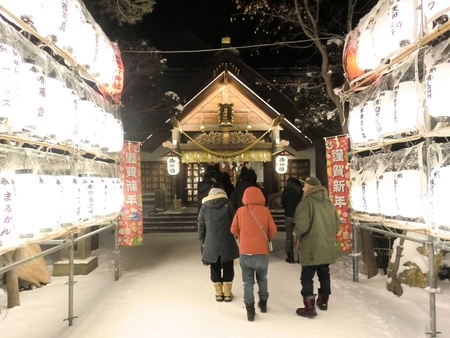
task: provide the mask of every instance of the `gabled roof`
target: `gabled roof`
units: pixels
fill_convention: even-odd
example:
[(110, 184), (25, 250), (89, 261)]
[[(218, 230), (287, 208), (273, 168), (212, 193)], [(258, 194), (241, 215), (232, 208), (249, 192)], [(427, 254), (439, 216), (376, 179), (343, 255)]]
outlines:
[[(193, 114), (194, 107), (198, 107), (202, 102), (215, 93), (225, 81), (236, 92), (243, 93), (255, 109), (261, 114), (261, 118), (271, 121), (283, 113), (284, 117), (282, 124), (281, 138), (289, 141), (291, 147), (297, 151), (309, 148), (313, 145), (309, 138), (300, 131), (293, 123), (297, 113), (297, 108), (294, 103), (258, 74), (239, 59), (237, 50), (227, 49), (218, 52), (200, 73), (189, 81), (178, 94), (185, 109), (175, 117), (181, 122)], [(171, 139), (170, 122), (167, 120), (167, 132), (162, 131), (158, 134), (155, 134), (142, 145), (142, 150), (152, 152), (158, 148), (165, 141)]]

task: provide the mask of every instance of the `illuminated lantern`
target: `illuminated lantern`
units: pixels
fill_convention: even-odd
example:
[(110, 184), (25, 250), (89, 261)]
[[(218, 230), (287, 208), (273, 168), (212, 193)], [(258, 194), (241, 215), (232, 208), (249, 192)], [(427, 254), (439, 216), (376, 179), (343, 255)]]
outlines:
[(362, 136), (365, 141), (372, 141), (377, 140), (378, 136), (377, 124), (375, 112), (375, 104), (374, 100), (368, 100), (363, 103), (360, 110), (361, 132)]
[(380, 60), (376, 58), (374, 46), (374, 36), (373, 25), (374, 23), (373, 18), (369, 23), (366, 28), (362, 30), (358, 38), (357, 47), (357, 58), (358, 66), (365, 71), (369, 71), (374, 69), (379, 65)]
[(80, 143), (77, 136), (78, 134), (78, 106), (79, 98), (78, 93), (74, 90), (68, 88), (64, 88), (63, 96), (66, 103), (64, 111), (60, 111), (56, 119), (58, 128), (56, 130), (56, 138), (58, 142), (71, 145), (78, 144)]
[(377, 196), (377, 179), (375, 171), (373, 170), (366, 169), (362, 176), (362, 195), (363, 201), (362, 199), (364, 211), (370, 214), (375, 214), (379, 212)]
[(379, 213), (387, 217), (396, 217), (399, 213), (397, 207), (395, 193), (395, 182), (396, 172), (385, 172), (377, 178), (377, 197), (378, 201)]
[(350, 137), (351, 142), (352, 144), (356, 144), (364, 142), (364, 138), (362, 134), (361, 121), (361, 104), (350, 108), (348, 119), (348, 129)]
[(111, 135), (113, 136), (109, 142), (108, 152), (113, 153), (121, 152), (122, 150), (124, 139), (123, 127), (122, 122), (118, 119), (114, 119), (114, 123), (112, 127), (112, 130)]
[(45, 80), (46, 78), (43, 69), (30, 62), (32, 60), (26, 60), (27, 62), (23, 63), (23, 70), (21, 74), (20, 91), (19, 97), (22, 107), (19, 114), (23, 129), (32, 134), (35, 134), (38, 125), (42, 126), (45, 112)]
[[(14, 17), (27, 23), (34, 21), (34, 16), (38, 9), (38, 2), (34, 0), (23, 0), (19, 1), (15, 0), (0, 0), (0, 5), (10, 12)], [(12, 18), (5, 13), (0, 10), (0, 14), (1, 13), (9, 20), (15, 22)]]
[(427, 110), (429, 115), (438, 119), (438, 121), (444, 118), (444, 119), (450, 117), (450, 111), (448, 104), (450, 101), (448, 90), (450, 83), (450, 63), (441, 63), (432, 67), (427, 78), (426, 86), (425, 99)]
[(68, 9), (68, 0), (56, 0), (48, 1), (38, 0), (36, 5), (37, 9), (34, 13), (34, 18), (33, 25), (38, 33), (44, 38), (49, 41), (56, 43), (64, 40), (64, 35), (67, 27)]
[(375, 119), (377, 126), (377, 130), (378, 134), (382, 137), (388, 134), (391, 127), (389, 123), (390, 122), (390, 118), (393, 114), (393, 95), (394, 95), (392, 90), (388, 90), (379, 92), (375, 100)]
[(359, 33), (357, 29), (354, 29), (347, 37), (348, 41), (345, 48), (344, 61), (344, 69), (350, 82), (355, 79), (361, 76), (365, 73), (361, 68), (358, 63), (358, 59), (357, 52), (358, 48), (357, 39)]
[(70, 109), (69, 104), (70, 106), (69, 98), (65, 87), (61, 81), (57, 79), (49, 77), (45, 77), (45, 91), (44, 110), (45, 112), (42, 118), (42, 123), (37, 124), (36, 134), (44, 138), (51, 140), (55, 140), (58, 129), (63, 125), (70, 123), (69, 119), (67, 120), (64, 118), (66, 113)]
[(91, 68), (89, 72), (95, 77), (100, 85), (105, 86), (112, 86), (116, 77), (119, 73), (118, 66), (116, 59), (116, 55), (111, 43), (107, 37), (102, 32), (98, 32), (97, 53)]
[(375, 23), (373, 29), (373, 48), (375, 53), (375, 57), (378, 63), (380, 63), (387, 57), (392, 53), (398, 50), (398, 46), (395, 45), (395, 41), (393, 40), (390, 25), (389, 6), (389, 2), (387, 1), (382, 4), (386, 6), (379, 9), (381, 10), (377, 13)]
[(73, 0), (67, 0), (67, 13), (64, 34), (60, 36), (58, 36), (58, 40), (56, 44), (74, 58), (76, 54), (81, 38), (83, 26), (85, 22), (85, 18), (83, 13), (77, 1)]
[(90, 73), (90, 69), (92, 66), (98, 51), (97, 52), (98, 47), (97, 43), (98, 39), (98, 35), (96, 29), (93, 24), (86, 22), (82, 24), (81, 37), (74, 56), (77, 63), (81, 65)]
[(80, 212), (79, 216), (80, 226), (92, 220), (93, 219), (94, 187), (94, 183), (91, 177), (89, 177), (85, 176), (79, 177), (80, 189)]
[(21, 126), (16, 126), (14, 122), (14, 117), (16, 116), (19, 103), (19, 88), (20, 75), (22, 64), (22, 59), (18, 52), (13, 48), (8, 45), (0, 43), (0, 132), (15, 132), (21, 130)]
[(382, 132), (383, 136), (395, 136), (403, 133), (417, 131), (419, 128), (419, 117), (421, 98), (420, 83), (413, 81), (400, 82), (394, 89), (393, 96), (393, 114), (383, 114), (382, 123)]
[(120, 51), (118, 46), (116, 42), (111, 42), (111, 45), (114, 51), (117, 71), (114, 75), (113, 81), (110, 85), (99, 87), (105, 97), (109, 99), (112, 97), (115, 103), (120, 103), (121, 99), (122, 91), (123, 91), (124, 67)]
[(0, 174), (0, 248), (4, 242), (8, 241), (11, 234), (14, 228), (15, 220), (14, 214), (15, 212), (15, 202), (16, 196), (15, 194), (14, 183), (11, 177), (5, 176), (4, 174)]
[(35, 202), (39, 199), (43, 199), (43, 197), (38, 195), (40, 191), (38, 175), (34, 174), (31, 169), (24, 169), (22, 170), (16, 170), (16, 174), (13, 178), (16, 196), (15, 212), (14, 213), (15, 222), (14, 237), (25, 238), (33, 238), (38, 231), (36, 225), (35, 220), (40, 214), (39, 205)]
[(57, 177), (61, 185), (61, 211), (60, 226), (65, 227), (74, 225), (78, 222), (80, 214), (80, 191), (79, 178), (75, 176), (71, 175), (61, 175)]
[(437, 26), (447, 22), (449, 18), (450, 14), (450, 5), (447, 1), (441, 0), (422, 0), (422, 6), (425, 19), (424, 28), (429, 34)]
[(428, 197), (429, 215), (431, 219), (432, 227), (431, 227), (435, 234), (450, 236), (450, 210), (448, 204), (448, 189), (450, 182), (450, 167), (440, 167), (438, 168), (434, 168), (430, 173), (428, 189)]
[(400, 216), (410, 219), (423, 218), (422, 205), (422, 187), (426, 179), (426, 174), (418, 170), (413, 170), (409, 169), (407, 170), (402, 170), (398, 172), (395, 178), (395, 191), (397, 208)]
[(275, 169), (278, 174), (284, 174), (287, 172), (288, 166), (288, 158), (285, 156), (277, 156), (275, 162)]
[(391, 2), (389, 15), (390, 21), (391, 33), (395, 42), (398, 47), (402, 47), (416, 42), (418, 38), (417, 33), (417, 29), (416, 23), (419, 21), (417, 8), (418, 6), (417, 0), (393, 0)]
[(167, 160), (167, 170), (170, 175), (176, 175), (179, 173), (180, 169), (180, 162), (178, 157), (169, 157)]
[(46, 233), (54, 231), (58, 229), (61, 216), (62, 187), (56, 176), (48, 175), (38, 175), (38, 184), (34, 202), (38, 211), (34, 219), (35, 226), (40, 233)]
[(362, 176), (363, 175), (359, 174), (356, 176), (351, 178), (350, 187), (350, 201), (352, 210), (358, 211), (361, 212), (365, 212), (365, 209), (363, 201), (363, 183)]
[(91, 101), (87, 100), (81, 100), (78, 102), (77, 127), (78, 133), (77, 138), (79, 141), (81, 148), (86, 149), (91, 149), (97, 141), (96, 134), (97, 136), (96, 126), (97, 128), (95, 115), (99, 113), (96, 104)]
[(93, 186), (93, 209), (92, 216), (95, 218), (100, 218), (106, 216), (106, 211), (107, 195), (108, 191), (107, 186), (107, 182), (105, 178), (96, 176), (91, 178)]

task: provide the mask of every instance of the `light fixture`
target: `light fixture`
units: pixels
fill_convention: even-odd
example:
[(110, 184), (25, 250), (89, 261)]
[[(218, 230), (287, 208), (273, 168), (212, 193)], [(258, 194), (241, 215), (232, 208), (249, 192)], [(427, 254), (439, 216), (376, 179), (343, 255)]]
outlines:
[(285, 156), (277, 156), (275, 160), (275, 171), (279, 174), (284, 174), (287, 172), (288, 166), (288, 158)]
[(176, 175), (179, 173), (180, 169), (180, 162), (178, 157), (168, 157), (167, 162), (167, 170), (170, 176), (171, 175)]

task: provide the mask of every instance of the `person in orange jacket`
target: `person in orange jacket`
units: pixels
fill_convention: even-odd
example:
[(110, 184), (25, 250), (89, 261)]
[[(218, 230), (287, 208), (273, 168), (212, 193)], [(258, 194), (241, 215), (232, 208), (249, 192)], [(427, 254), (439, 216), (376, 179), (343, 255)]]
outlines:
[(277, 227), (269, 210), (265, 205), (265, 198), (260, 188), (254, 187), (249, 187), (245, 189), (242, 200), (244, 205), (237, 210), (231, 226), (231, 232), (239, 239), (240, 264), (242, 271), (242, 277), (244, 285), (244, 301), (246, 308), (248, 321), (254, 321), (255, 313), (255, 304), (254, 291), (255, 275), (259, 291), (258, 290), (259, 299), (258, 306), (263, 314), (267, 311), (267, 301), (269, 296), (267, 279), (269, 256), (268, 240), (270, 241), (277, 232)]

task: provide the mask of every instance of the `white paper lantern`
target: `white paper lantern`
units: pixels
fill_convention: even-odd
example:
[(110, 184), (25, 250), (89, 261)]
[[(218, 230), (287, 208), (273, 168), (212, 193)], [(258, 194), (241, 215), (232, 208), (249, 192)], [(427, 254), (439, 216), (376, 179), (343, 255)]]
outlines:
[(107, 119), (108, 129), (110, 132), (106, 135), (108, 138), (108, 152), (110, 153), (114, 153), (121, 152), (122, 150), (124, 139), (123, 127), (122, 122), (118, 119), (113, 117), (113, 120), (110, 119), (111, 114), (106, 113), (109, 115)]
[(105, 86), (109, 86), (113, 84), (115, 79), (119, 72), (115, 53), (110, 41), (103, 32), (98, 32), (98, 38), (97, 42), (96, 47), (97, 52), (92, 65), (90, 72), (97, 80), (101, 84)]
[(22, 128), (34, 135), (39, 125), (42, 125), (45, 113), (45, 81), (46, 79), (45, 74), (42, 68), (32, 63), (26, 62), (23, 65), (23, 70), (21, 73), (20, 92), (19, 97), (21, 104), (21, 109), (19, 114), (17, 114), (22, 124)]
[(38, 209), (37, 199), (42, 199), (43, 197), (38, 195), (40, 191), (38, 175), (32, 173), (32, 170), (17, 170), (13, 178), (16, 196), (15, 213), (14, 215), (15, 219), (15, 228), (13, 233), (14, 237), (25, 238), (33, 238), (39, 231), (37, 227), (38, 225), (35, 221), (40, 213)]
[(438, 167), (440, 168), (435, 168), (430, 172), (428, 191), (428, 200), (429, 214), (432, 224), (432, 229), (435, 233), (440, 234), (450, 235), (450, 209), (448, 205), (448, 195), (449, 193), (448, 188), (450, 185), (450, 167)]
[(97, 54), (97, 44), (98, 36), (97, 32), (95, 28), (91, 23), (86, 22), (82, 24), (82, 28), (81, 37), (79, 43), (76, 49), (75, 60), (81, 65), (90, 73), (90, 69), (92, 68), (95, 58)]
[(86, 100), (80, 100), (78, 103), (78, 115), (77, 113), (78, 121), (78, 133), (77, 137), (79, 140), (81, 148), (86, 149), (91, 149), (93, 144), (93, 143), (97, 142), (96, 135), (97, 135), (96, 126), (97, 128), (95, 116), (98, 112), (95, 105), (92, 101)]
[(385, 172), (377, 178), (377, 196), (379, 209), (379, 213), (387, 217), (396, 217), (399, 213), (397, 207), (395, 193), (395, 182), (396, 172)]
[(361, 116), (360, 112), (361, 108), (361, 105), (357, 105), (352, 108), (351, 108), (349, 112), (348, 123), (348, 129), (350, 137), (351, 143), (354, 144), (358, 144), (364, 142), (364, 138), (362, 134), (361, 121)]
[(39, 212), (35, 216), (34, 222), (39, 233), (46, 233), (55, 231), (59, 228), (59, 224), (61, 216), (62, 198), (62, 187), (56, 176), (48, 175), (37, 175), (39, 183), (37, 187), (35, 204)]
[(446, 117), (450, 117), (450, 106), (449, 108), (450, 98), (448, 90), (450, 83), (450, 63), (442, 63), (432, 67), (427, 78), (425, 93), (425, 99), (427, 110), (429, 115), (436, 118)]
[(287, 172), (288, 166), (288, 158), (285, 156), (277, 156), (275, 162), (275, 169), (278, 174), (284, 174)]
[(372, 142), (378, 139), (378, 135), (377, 122), (375, 111), (375, 100), (368, 100), (363, 103), (360, 111), (361, 131), (362, 136), (365, 142)]
[(80, 189), (80, 224), (87, 223), (93, 219), (93, 214), (94, 192), (94, 186), (92, 178), (84, 176), (85, 177), (79, 177)]
[(78, 2), (74, 0), (67, 0), (67, 15), (65, 29), (64, 34), (58, 37), (57, 45), (64, 50), (70, 55), (74, 58), (77, 52), (77, 48), (79, 47), (82, 35), (83, 26), (86, 22), (85, 17)]
[(398, 49), (392, 37), (390, 26), (389, 8), (386, 8), (386, 10), (379, 13), (377, 15), (373, 30), (373, 41), (375, 57), (379, 64), (380, 62)]
[(387, 90), (379, 92), (375, 101), (375, 120), (377, 125), (377, 129), (378, 135), (382, 137), (389, 135), (392, 128), (392, 126), (390, 122), (393, 115), (393, 90)]
[(375, 171), (366, 169), (362, 176), (362, 199), (364, 211), (371, 214), (376, 214), (379, 212), (377, 190), (377, 177)]
[(39, 34), (47, 40), (53, 42), (63, 41), (67, 26), (68, 10), (68, 0), (38, 0), (36, 6), (37, 6), (36, 11), (34, 14), (34, 23), (33, 25)]
[[(35, 14), (38, 9), (38, 2), (34, 0), (19, 0), (21, 1), (13, 0), (0, 0), (0, 5), (8, 11), (16, 18), (25, 22), (29, 23), (34, 21)], [(0, 10), (0, 14), (1, 13), (9, 20), (15, 22), (13, 19), (4, 12)]]
[(79, 221), (80, 213), (80, 189), (79, 178), (75, 176), (71, 175), (60, 175), (56, 177), (60, 181), (61, 187), (61, 213), (60, 226), (65, 227), (75, 225)]
[(417, 42), (418, 39), (416, 22), (418, 22), (417, 11), (418, 4), (416, 0), (392, 0), (389, 13), (391, 33), (395, 42), (398, 47), (402, 47)]
[(167, 170), (170, 175), (176, 175), (179, 173), (180, 167), (180, 163), (179, 158), (175, 157), (169, 157), (167, 160)]
[(12, 177), (6, 176), (4, 174), (0, 174), (0, 247), (5, 242), (9, 240), (11, 236), (15, 226), (15, 219), (14, 215), (15, 211), (15, 200), (16, 198), (14, 184)]
[(106, 211), (107, 195), (108, 191), (107, 186), (107, 181), (102, 177), (92, 177), (93, 189), (93, 212), (92, 214), (94, 218), (100, 218), (106, 216), (107, 212)]
[(405, 218), (412, 219), (421, 218), (423, 217), (422, 202), (422, 187), (426, 179), (426, 175), (419, 170), (402, 170), (397, 173), (395, 180), (395, 190), (397, 207), (399, 212), (399, 215)]
[(80, 142), (78, 135), (78, 106), (79, 98), (78, 93), (74, 90), (68, 88), (64, 88), (64, 92), (63, 94), (66, 104), (63, 111), (59, 111), (59, 114), (57, 118), (58, 123), (58, 127), (56, 130), (56, 138), (58, 142), (71, 145), (79, 144)]
[(380, 61), (376, 56), (374, 46), (374, 41), (373, 20), (366, 28), (361, 31), (357, 41), (357, 60), (359, 68), (365, 71), (369, 71), (375, 69), (379, 65)]
[(15, 115), (18, 114), (20, 86), (19, 88), (20, 74), (22, 66), (22, 59), (18, 52), (13, 48), (6, 44), (0, 43), (0, 132), (15, 132), (21, 130), (21, 126), (16, 126), (14, 120)]
[(422, 0), (422, 6), (425, 20), (424, 27), (429, 34), (437, 25), (447, 22), (450, 15), (450, 2), (443, 0)]
[(358, 176), (352, 178), (351, 180), (350, 189), (350, 199), (352, 211), (353, 210), (360, 212), (365, 212), (365, 209), (363, 199), (363, 184), (362, 175), (356, 175)]
[(70, 120), (65, 120), (66, 113), (70, 108), (70, 104), (68, 94), (64, 85), (60, 80), (46, 76), (45, 83), (45, 91), (44, 110), (45, 112), (42, 118), (42, 123), (37, 124), (36, 134), (46, 139), (55, 140), (59, 129), (64, 125), (70, 123)]
[(394, 89), (393, 98), (393, 114), (384, 113), (382, 121), (382, 132), (383, 136), (397, 136), (403, 133), (417, 131), (419, 128), (419, 116), (422, 94), (421, 96), (420, 84), (414, 81), (407, 81), (399, 83)]

